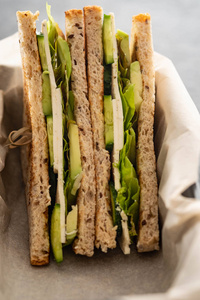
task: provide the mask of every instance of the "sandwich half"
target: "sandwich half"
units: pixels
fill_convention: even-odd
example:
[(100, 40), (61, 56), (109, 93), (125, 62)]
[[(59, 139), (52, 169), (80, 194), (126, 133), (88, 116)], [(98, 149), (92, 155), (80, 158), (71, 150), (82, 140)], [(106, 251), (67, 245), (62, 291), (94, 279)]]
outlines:
[[(84, 50), (84, 37), (81, 41), (82, 45), (76, 59), (71, 61), (69, 47), (62, 32), (51, 16), (50, 8), (47, 4), (48, 21), (43, 20), (41, 33), (36, 35), (36, 28), (35, 24), (39, 14), (38, 11), (35, 15), (28, 11), (22, 12), (17, 12), (20, 38), (20, 46), (22, 57), (22, 66), (24, 78), (24, 89), (25, 125), (29, 125), (32, 135), (32, 143), (25, 149), (26, 155), (27, 176), (25, 176), (27, 205), (28, 203), (31, 264), (38, 265), (47, 264), (49, 260), (49, 228), (52, 249), (57, 262), (63, 261), (63, 247), (74, 242), (74, 252), (92, 257), (94, 251), (95, 229), (95, 201), (96, 187), (91, 119), (87, 94), (87, 87)], [(77, 84), (77, 72), (81, 72), (81, 89)], [(48, 222), (48, 207), (51, 203), (51, 220), (51, 226)], [(73, 67), (78, 64), (78, 69)]]
[(31, 145), (23, 146), (22, 153), (22, 158), (24, 174), (24, 178), (26, 186), (26, 195), (28, 212), (29, 226), (30, 260), (32, 265), (41, 265), (48, 264), (50, 247), (49, 241), (48, 218), (48, 207), (51, 202), (49, 191), (49, 180), (48, 163), (49, 159), (48, 150), (48, 144), (45, 119), (42, 107), (42, 74), (36, 36), (36, 27), (35, 22), (38, 17), (39, 13), (33, 14), (28, 11), (26, 12), (17, 12), (18, 23), (19, 27), (19, 39), (22, 61), (24, 85), (24, 125), (30, 128), (32, 132), (32, 140)]
[(93, 137), (91, 115), (88, 98), (88, 89), (86, 73), (85, 44), (85, 27), (82, 10), (70, 10), (65, 12), (66, 38), (69, 44), (72, 64), (71, 86), (74, 98), (74, 109), (77, 123), (79, 130), (79, 134), (81, 154), (81, 159), (83, 171), (83, 176), (77, 199), (78, 207), (78, 234), (73, 246), (75, 253), (92, 256), (94, 252), (95, 228), (96, 189), (95, 169), (93, 145)]
[(140, 64), (142, 79), (142, 100), (139, 112), (138, 121), (137, 161), (137, 167), (140, 185), (140, 207), (139, 228), (139, 232), (137, 244), (137, 248), (139, 252), (143, 252), (155, 250), (159, 250), (159, 239), (158, 216), (158, 192), (157, 187), (156, 164), (154, 145), (154, 122), (155, 100), (155, 74), (153, 58), (153, 48), (151, 26), (151, 19), (149, 14), (141, 14), (132, 17), (131, 46), (130, 44), (131, 58), (131, 62), (138, 61)]
[[(66, 38), (70, 46), (70, 50), (72, 61), (72, 75), (74, 70), (74, 81), (72, 76), (72, 90), (76, 101), (82, 103), (85, 99), (87, 108), (91, 113), (91, 118), (92, 134), (91, 139), (94, 149), (95, 182), (96, 196), (93, 203), (96, 203), (95, 224), (95, 245), (97, 248), (101, 247), (102, 251), (107, 252), (107, 249), (116, 247), (116, 229), (112, 221), (109, 182), (111, 165), (109, 152), (105, 150), (104, 127), (103, 104), (104, 82), (103, 54), (102, 33), (102, 9), (98, 6), (84, 7), (84, 16), (82, 10), (70, 10), (65, 13), (66, 27)], [(84, 134), (84, 138), (88, 136), (87, 131), (88, 126), (84, 122), (87, 112), (82, 113), (82, 124), (83, 131), (79, 134)], [(75, 252), (78, 253), (79, 238), (75, 241), (74, 248)], [(87, 61), (87, 82), (86, 79), (85, 62)], [(93, 166), (87, 158), (88, 167)], [(88, 101), (86, 96), (88, 93)], [(87, 59), (85, 60), (85, 55)]]
[[(97, 183), (96, 210), (96, 235), (95, 244), (97, 248), (101, 247), (102, 251), (115, 247), (116, 235), (124, 255), (130, 253), (130, 245), (138, 238), (137, 247), (139, 252), (159, 250), (158, 207), (156, 168), (153, 138), (154, 112), (155, 106), (155, 74), (153, 62), (153, 51), (150, 16), (146, 13), (133, 17), (131, 47), (129, 43), (129, 38), (127, 34), (120, 30), (115, 31), (114, 14), (104, 15), (102, 32), (102, 8), (95, 6), (89, 6), (84, 8), (87, 67), (89, 100), (92, 120), (96, 179)], [(109, 158), (111, 163), (111, 169), (109, 165)]]
[[(155, 93), (155, 73), (153, 61), (153, 48), (151, 28), (151, 20), (149, 14), (142, 14), (133, 17), (130, 48), (129, 53), (129, 38), (127, 34), (122, 31), (118, 30), (114, 37), (113, 50), (114, 56), (112, 66), (112, 91), (114, 134), (113, 161), (114, 185), (117, 192), (114, 213), (120, 212), (122, 233), (118, 232), (118, 239), (123, 252), (126, 254), (130, 254), (130, 244), (132, 244), (137, 236), (137, 248), (139, 252), (159, 250), (158, 204), (158, 193), (157, 186), (156, 165), (154, 147), (154, 127)], [(114, 27), (114, 15), (110, 13), (110, 19), (113, 33), (115, 32)], [(123, 133), (120, 131), (123, 123)]]
[(97, 188), (96, 199), (96, 227), (95, 246), (105, 252), (107, 252), (107, 249), (111, 249), (116, 247), (116, 226), (113, 225), (111, 205), (111, 198), (109, 185), (111, 168), (111, 161), (109, 151), (105, 149), (105, 140), (104, 117), (103, 112), (104, 104), (103, 100), (104, 94), (104, 78), (103, 55), (103, 44), (102, 21), (103, 12), (101, 7), (93, 6), (84, 7), (85, 34), (86, 44), (87, 64), (88, 86), (88, 94), (90, 106), (93, 132), (94, 156)]

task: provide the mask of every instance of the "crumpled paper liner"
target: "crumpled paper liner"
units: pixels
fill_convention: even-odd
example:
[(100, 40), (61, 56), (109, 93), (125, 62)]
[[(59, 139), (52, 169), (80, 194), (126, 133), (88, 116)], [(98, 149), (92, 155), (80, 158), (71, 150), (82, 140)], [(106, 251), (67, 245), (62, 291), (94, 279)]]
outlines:
[(7, 151), (2, 145), (10, 131), (19, 129), (22, 124), (22, 81), (20, 65), (21, 65), (17, 34), (6, 39), (0, 42), (0, 89), (4, 91), (0, 93), (0, 169), (1, 173), (0, 188), (0, 299), (110, 299), (114, 297), (118, 299), (199, 299), (200, 291), (200, 202), (195, 196), (195, 192), (198, 192), (198, 178), (200, 147), (200, 120), (198, 112), (175, 69), (171, 61), (155, 52), (156, 82), (155, 144), (157, 160), (157, 170), (159, 185), (159, 202), (160, 220), (162, 228), (162, 244), (161, 251), (141, 254), (137, 253), (133, 245), (130, 256), (124, 256), (119, 248), (104, 254), (96, 250), (94, 257), (90, 258), (75, 255), (69, 247), (64, 252), (64, 262), (59, 266), (51, 259), (50, 266), (37, 268), (30, 266), (29, 260), (28, 231), (27, 216), (21, 170), (19, 149)]

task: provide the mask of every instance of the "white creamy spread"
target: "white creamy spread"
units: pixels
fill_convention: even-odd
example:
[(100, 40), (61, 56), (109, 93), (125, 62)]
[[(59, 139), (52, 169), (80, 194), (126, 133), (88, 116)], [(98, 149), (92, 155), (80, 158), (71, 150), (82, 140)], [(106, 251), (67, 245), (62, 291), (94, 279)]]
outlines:
[(121, 186), (120, 181), (120, 176), (118, 167), (119, 161), (119, 153), (122, 148), (123, 148), (124, 140), (123, 119), (123, 111), (121, 99), (119, 91), (118, 80), (118, 58), (117, 43), (115, 35), (115, 25), (114, 16), (111, 12), (112, 24), (113, 44), (114, 58), (114, 62), (112, 65), (112, 98), (115, 100), (112, 100), (113, 106), (113, 114), (114, 136), (113, 158), (113, 164), (114, 182), (115, 188), (118, 192)]
[(120, 238), (118, 240), (121, 248), (124, 254), (130, 254), (130, 243), (131, 245), (130, 239), (128, 227), (128, 218), (124, 212), (123, 209), (120, 214), (122, 219), (121, 221), (122, 225), (122, 234)]

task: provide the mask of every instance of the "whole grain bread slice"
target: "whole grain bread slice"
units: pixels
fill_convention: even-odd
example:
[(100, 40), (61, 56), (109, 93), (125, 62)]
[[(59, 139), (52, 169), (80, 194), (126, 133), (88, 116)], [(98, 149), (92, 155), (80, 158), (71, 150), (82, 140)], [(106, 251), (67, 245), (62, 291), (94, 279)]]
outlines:
[(157, 187), (156, 162), (154, 148), (154, 121), (155, 99), (155, 73), (153, 59), (153, 49), (151, 27), (151, 20), (149, 14), (140, 14), (132, 17), (131, 43), (130, 48), (132, 61), (138, 60), (140, 64), (142, 74), (143, 86), (143, 101), (141, 105), (139, 113), (138, 126), (137, 158), (137, 169), (139, 177), (140, 187), (140, 205), (139, 228), (139, 234), (137, 244), (137, 248), (139, 252), (143, 252), (155, 250), (159, 250), (159, 238), (158, 215), (158, 194)]
[(32, 141), (30, 145), (22, 147), (22, 165), (26, 189), (26, 196), (28, 212), (29, 224), (30, 261), (32, 265), (44, 265), (49, 263), (49, 249), (48, 216), (48, 207), (51, 201), (49, 193), (48, 155), (48, 150), (46, 126), (45, 120), (42, 107), (42, 75), (38, 50), (36, 34), (36, 21), (40, 12), (33, 14), (29, 11), (17, 12), (20, 48), (22, 60), (22, 66), (24, 85), (24, 125), (29, 127), (32, 132)]
[(82, 168), (83, 172), (83, 176), (79, 190), (77, 199), (78, 209), (78, 236), (73, 245), (73, 248), (76, 254), (80, 254), (90, 256), (92, 256), (94, 252), (95, 228), (96, 186), (94, 158), (93, 137), (90, 109), (89, 106), (86, 72), (85, 49), (85, 29), (83, 19), (83, 14), (82, 10), (77, 10), (69, 10), (65, 12), (66, 38), (69, 44), (71, 56), (72, 65), (71, 82), (71, 86), (74, 97), (74, 113), (77, 125), (78, 125)]
[(102, 34), (102, 8), (97, 6), (89, 6), (84, 8), (85, 35), (86, 41), (87, 69), (89, 99), (91, 114), (93, 133), (94, 155), (96, 180), (97, 184), (96, 203), (96, 231), (95, 246), (105, 252), (107, 252), (108, 248), (116, 248), (116, 227), (113, 226), (112, 218), (110, 194), (109, 186), (111, 165), (109, 152), (105, 150), (104, 125), (103, 105), (104, 85), (103, 49)]

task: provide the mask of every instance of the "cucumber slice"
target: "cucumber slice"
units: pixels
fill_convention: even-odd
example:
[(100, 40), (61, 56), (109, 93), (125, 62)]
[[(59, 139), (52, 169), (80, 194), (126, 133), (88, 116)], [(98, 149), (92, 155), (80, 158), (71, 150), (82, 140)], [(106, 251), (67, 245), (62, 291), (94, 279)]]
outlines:
[(37, 39), (39, 52), (42, 68), (43, 71), (48, 71), (48, 69), (46, 55), (44, 41), (44, 36), (41, 32), (40, 34), (37, 34)]
[(104, 65), (104, 95), (111, 95), (112, 91), (112, 65)]
[(105, 131), (105, 138), (106, 150), (112, 152), (114, 141), (114, 135), (113, 118), (113, 114), (112, 97), (110, 96), (104, 95), (104, 113)]
[(63, 79), (65, 75), (65, 70), (67, 70), (67, 78), (69, 79), (71, 75), (71, 59), (69, 47), (67, 41), (62, 38), (63, 37), (58, 36), (57, 40), (57, 44), (58, 60), (58, 64), (61, 64), (62, 72)]
[(54, 160), (53, 145), (53, 118), (52, 116), (48, 116), (46, 117), (47, 125), (47, 134), (48, 138), (49, 152), (50, 162), (50, 166), (53, 167)]
[(109, 185), (110, 185), (111, 203), (112, 212), (113, 224), (114, 226), (117, 225), (117, 235), (118, 237), (122, 235), (122, 229), (121, 214), (121, 210), (119, 206), (116, 201), (117, 196), (117, 192), (114, 187), (114, 185), (111, 181)]
[(48, 71), (47, 73), (46, 71), (42, 73), (42, 100), (43, 112), (45, 116), (52, 115), (52, 107), (51, 96), (51, 92), (50, 81)]
[(111, 64), (114, 62), (113, 49), (113, 42), (112, 25), (112, 20), (110, 15), (105, 15), (104, 13), (103, 28), (103, 42), (104, 54), (104, 58), (105, 64)]
[(57, 263), (62, 262), (63, 260), (63, 255), (61, 239), (61, 235), (60, 216), (60, 204), (56, 203), (53, 210), (51, 218), (51, 243), (54, 256)]

